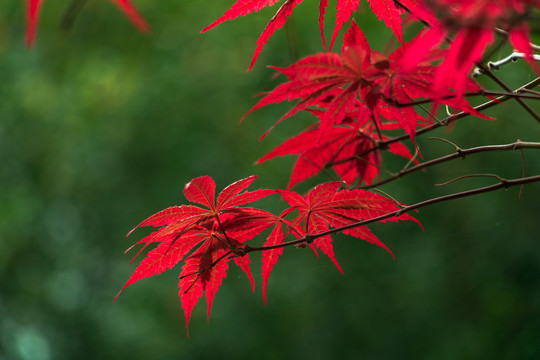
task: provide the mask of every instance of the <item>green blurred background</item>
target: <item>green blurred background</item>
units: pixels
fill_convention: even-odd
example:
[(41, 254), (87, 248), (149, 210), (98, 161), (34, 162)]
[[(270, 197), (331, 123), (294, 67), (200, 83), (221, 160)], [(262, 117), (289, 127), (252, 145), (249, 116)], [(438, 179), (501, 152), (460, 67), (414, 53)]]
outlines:
[[(240, 126), (237, 121), (254, 103), (253, 94), (274, 88), (283, 78), (274, 79), (266, 65), (287, 66), (297, 57), (322, 51), (317, 22), (318, 5), (307, 2), (298, 7), (290, 24), (273, 35), (252, 72), (246, 73), (257, 38), (276, 7), (220, 26), (202, 36), (199, 31), (223, 13), (233, 1), (136, 1), (137, 6), (153, 28), (147, 36), (136, 31), (111, 2), (90, 0), (67, 32), (58, 27), (69, 2), (45, 1), (36, 46), (28, 51), (24, 45), (24, 4), (20, 1), (0, 2), (0, 359), (46, 360), (51, 359), (294, 359), (298, 358), (429, 359), (540, 359), (540, 251), (538, 246), (540, 218), (540, 184), (526, 185), (522, 201), (515, 188), (431, 206), (417, 214), (426, 232), (411, 223), (375, 225), (371, 229), (395, 252), (395, 261), (383, 250), (354, 238), (335, 236), (336, 255), (346, 274), (341, 275), (326, 257), (316, 258), (310, 250), (287, 249), (269, 279), (267, 307), (262, 303), (260, 253), (252, 257), (257, 290), (254, 295), (244, 274), (233, 265), (216, 296), (209, 324), (204, 299), (195, 307), (190, 324), (191, 338), (187, 339), (177, 287), (179, 267), (128, 288), (114, 304), (112, 300), (135, 268), (123, 251), (149, 231), (139, 229), (127, 240), (124, 235), (141, 220), (163, 208), (185, 202), (181, 190), (187, 181), (200, 175), (212, 175), (220, 188), (253, 173), (260, 176), (254, 187), (283, 188), (287, 183), (294, 158), (282, 158), (254, 167), (252, 162), (314, 120), (304, 115), (286, 121), (261, 143), (257, 138), (290, 107), (286, 103), (255, 112)], [(490, 179), (469, 179), (438, 189), (432, 185), (469, 173), (494, 173), (511, 178), (522, 175), (521, 154), (514, 152), (481, 154), (406, 177), (381, 188), (403, 202), (409, 203), (494, 182)], [(510, 101), (495, 112), (500, 120), (492, 122), (475, 118), (462, 119), (450, 133), (442, 129), (435, 133), (465, 147), (525, 140), (540, 141), (540, 126)], [(391, 35), (366, 8), (356, 16), (372, 47), (382, 51)], [(501, 70), (499, 75), (515, 87), (533, 79), (535, 75), (520, 61)], [(418, 141), (426, 160), (452, 152), (452, 146), (419, 136)], [(526, 151), (527, 174), (540, 174), (540, 156)], [(259, 203), (267, 209), (278, 211), (285, 205), (276, 198)], [(388, 157), (385, 162), (390, 171), (398, 171), (404, 162)], [(301, 191), (326, 178), (322, 176), (295, 189)], [(334, 12), (329, 10), (328, 37)]]

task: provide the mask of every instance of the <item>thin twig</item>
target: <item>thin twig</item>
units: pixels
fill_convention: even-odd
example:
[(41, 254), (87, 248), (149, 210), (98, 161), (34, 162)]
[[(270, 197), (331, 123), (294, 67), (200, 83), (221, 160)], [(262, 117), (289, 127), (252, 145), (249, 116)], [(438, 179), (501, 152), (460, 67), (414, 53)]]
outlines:
[(451, 141), (443, 138), (437, 137), (429, 137), (428, 139), (432, 140), (436, 140), (444, 142), (449, 144), (453, 146), (457, 152), (460, 152), (461, 150), (461, 148), (457, 145)]
[(469, 174), (461, 176), (458, 177), (443, 183), (433, 185), (439, 187), (445, 186), (457, 181), (467, 178), (476, 177), (487, 177), (494, 178), (500, 181), (505, 181), (503, 178), (498, 175), (494, 174)]

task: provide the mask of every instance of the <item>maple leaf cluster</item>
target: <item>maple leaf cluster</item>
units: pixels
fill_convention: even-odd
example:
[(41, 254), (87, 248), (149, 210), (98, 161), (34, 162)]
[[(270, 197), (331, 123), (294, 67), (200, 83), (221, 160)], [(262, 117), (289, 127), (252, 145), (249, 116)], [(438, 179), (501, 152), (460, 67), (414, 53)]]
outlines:
[[(368, 151), (382, 141), (386, 141), (385, 131), (403, 129), (414, 142), (416, 129), (433, 123), (430, 117), (423, 118), (411, 104), (416, 100), (432, 98), (432, 86), (436, 76), (436, 68), (433, 63), (442, 59), (445, 54), (443, 50), (431, 51), (424, 61), (418, 63), (413, 67), (406, 68), (402, 65), (408, 61), (404, 55), (411, 44), (405, 43), (387, 57), (371, 49), (367, 40), (354, 20), (344, 36), (341, 54), (326, 52), (306, 57), (286, 68), (273, 68), (287, 76), (288, 81), (280, 85), (261, 99), (246, 115), (265, 106), (286, 100), (291, 101), (298, 99), (298, 103), (265, 133), (263, 137), (280, 122), (302, 110), (310, 111), (318, 117), (318, 122), (297, 136), (286, 141), (257, 162), (261, 163), (280, 155), (299, 154), (288, 187), (288, 189), (327, 168), (333, 168), (343, 181), (351, 185), (355, 182), (370, 184), (379, 174), (381, 151)], [(455, 97), (453, 92), (448, 88), (440, 102), (458, 109), (484, 117), (463, 100)], [(391, 143), (388, 152), (410, 159), (414, 157), (403, 143)], [(466, 87), (471, 90), (478, 90), (478, 86), (469, 80)]]
[[(259, 233), (254, 229), (244, 229), (237, 223), (241, 217), (245, 222), (251, 220), (249, 209), (238, 206), (254, 202), (275, 192), (271, 190), (244, 191), (255, 179), (254, 175), (234, 183), (226, 188), (215, 198), (215, 182), (208, 176), (194, 179), (184, 187), (184, 195), (190, 202), (202, 205), (206, 208), (193, 205), (187, 205), (171, 207), (151, 216), (137, 226), (156, 226), (162, 229), (145, 237), (136, 244), (144, 244), (137, 256), (149, 245), (159, 243), (146, 257), (136, 269), (122, 290), (141, 279), (158, 274), (173, 267), (196, 247), (198, 248), (186, 258), (180, 277), (180, 295), (185, 313), (187, 326), (194, 305), (205, 291), (208, 305), (208, 317), (214, 296), (226, 273), (229, 256), (242, 254), (235, 257), (236, 264), (244, 270), (254, 285), (249, 265), (249, 255), (242, 253), (243, 243)], [(227, 225), (231, 223), (236, 225), (232, 228)]]
[[(319, 185), (304, 196), (292, 191), (260, 189), (251, 192), (246, 190), (257, 177), (251, 176), (231, 184), (215, 197), (215, 182), (208, 175), (194, 179), (185, 186), (184, 195), (188, 201), (204, 206), (188, 205), (170, 207), (151, 216), (135, 227), (150, 226), (161, 228), (134, 244), (142, 246), (135, 258), (148, 246), (156, 245), (139, 264), (120, 292), (138, 281), (161, 273), (172, 268), (183, 260), (184, 264), (180, 273), (179, 294), (185, 314), (187, 329), (193, 308), (204, 293), (207, 301), (207, 314), (209, 318), (214, 297), (228, 270), (228, 263), (232, 260), (246, 273), (255, 292), (255, 284), (250, 269), (249, 252), (262, 251), (263, 296), (266, 304), (266, 291), (268, 278), (283, 251), (286, 237), (291, 234), (296, 238), (295, 245), (308, 246), (317, 254), (319, 250), (329, 257), (338, 269), (342, 270), (335, 257), (330, 233), (324, 234), (331, 228), (353, 226), (342, 230), (346, 234), (362, 239), (390, 251), (366, 226), (354, 226), (357, 222), (366, 220), (398, 210), (402, 205), (381, 195), (362, 190), (339, 189), (341, 182), (332, 182)], [(243, 206), (278, 192), (290, 206), (278, 216), (260, 209)], [(262, 248), (251, 247), (245, 243), (270, 228), (272, 228)], [(407, 214), (390, 218), (383, 221), (417, 220)], [(291, 219), (286, 219), (290, 214), (297, 214)]]

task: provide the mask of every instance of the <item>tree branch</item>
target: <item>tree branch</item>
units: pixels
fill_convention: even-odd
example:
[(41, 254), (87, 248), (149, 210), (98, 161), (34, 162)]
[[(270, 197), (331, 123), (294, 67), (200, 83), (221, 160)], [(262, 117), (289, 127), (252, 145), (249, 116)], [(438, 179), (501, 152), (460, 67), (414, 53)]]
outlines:
[(499, 182), (495, 184), (483, 187), (433, 198), (412, 205), (406, 206), (401, 209), (374, 218), (368, 219), (344, 226), (336, 228), (323, 232), (315, 234), (310, 234), (302, 238), (271, 246), (255, 247), (246, 246), (244, 250), (246, 253), (260, 251), (270, 250), (295, 245), (299, 245), (323, 236), (329, 235), (353, 228), (388, 219), (392, 217), (401, 215), (426, 206), (442, 202), (489, 192), (496, 190), (540, 181), (540, 175), (534, 175), (536, 176), (524, 177), (510, 180), (501, 178)]
[(409, 168), (404, 169), (392, 176), (388, 178), (372, 184), (359, 187), (361, 189), (368, 189), (380, 186), (409, 174), (425, 168), (459, 158), (464, 159), (468, 155), (484, 152), (495, 151), (503, 151), (525, 149), (540, 149), (540, 142), (523, 142), (518, 140), (517, 142), (500, 145), (492, 145), (482, 146), (465, 149), (458, 148), (455, 153), (440, 157)]

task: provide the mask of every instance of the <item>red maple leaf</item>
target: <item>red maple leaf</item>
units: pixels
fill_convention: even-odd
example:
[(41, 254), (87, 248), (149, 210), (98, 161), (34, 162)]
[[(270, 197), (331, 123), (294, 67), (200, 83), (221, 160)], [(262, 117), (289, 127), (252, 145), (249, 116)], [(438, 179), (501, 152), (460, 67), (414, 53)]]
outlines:
[[(35, 40), (41, 5), (44, 0), (26, 0), (27, 8), (26, 43), (29, 48), (34, 44)], [(110, 0), (118, 6), (119, 8), (138, 29), (142, 32), (148, 32), (150, 28), (148, 24), (144, 19), (137, 11), (130, 0)]]
[[(413, 106), (418, 99), (429, 99), (475, 115), (488, 118), (475, 110), (457, 93), (449, 88), (439, 91), (434, 97), (433, 84), (437, 82), (437, 67), (433, 65), (449, 55), (443, 50), (433, 50), (425, 51), (420, 60), (414, 63), (408, 60), (406, 55), (409, 48), (414, 48), (426, 38), (430, 38), (429, 33), (399, 47), (388, 57), (370, 49), (369, 43), (354, 20), (344, 37), (341, 54), (330, 53), (322, 53), (304, 58), (286, 68), (274, 68), (288, 77), (287, 81), (268, 93), (253, 107), (247, 112), (244, 118), (252, 112), (270, 104), (299, 99), (299, 101), (267, 131), (263, 134), (262, 138), (280, 122), (302, 110), (319, 109), (319, 143), (328, 144), (323, 138), (335, 126), (340, 126), (347, 118), (352, 120), (352, 127), (356, 129), (368, 120), (376, 122), (379, 131), (384, 127), (381, 116), (388, 120), (397, 122), (413, 141), (418, 127), (427, 125), (433, 122), (418, 114), (418, 109)], [(330, 155), (318, 158), (315, 166), (306, 165), (297, 171), (303, 177), (300, 181), (318, 172)], [(477, 92), (479, 88), (472, 80), (467, 78), (463, 85), (464, 89)], [(374, 142), (384, 139), (378, 130), (373, 137)], [(298, 182), (292, 178), (291, 182)]]
[[(379, 169), (381, 161), (381, 150), (367, 152), (376, 145), (377, 134), (373, 122), (366, 117), (361, 124), (357, 116), (354, 124), (350, 121), (343, 125), (334, 127), (326, 131), (323, 137), (319, 128), (313, 126), (296, 136), (287, 140), (255, 163), (259, 164), (272, 159), (277, 156), (298, 155), (298, 159), (295, 163), (287, 189), (291, 189), (297, 184), (329, 168), (333, 168), (342, 180), (349, 184), (353, 184), (357, 180), (361, 183), (370, 184), (379, 174)], [(391, 143), (388, 151), (411, 160), (412, 156), (408, 149), (402, 143)], [(382, 128), (387, 129), (389, 124), (385, 123)], [(383, 141), (388, 139), (384, 136)]]
[[(257, 45), (250, 65), (248, 71), (252, 68), (264, 46), (275, 31), (281, 28), (285, 23), (295, 7), (300, 4), (303, 0), (286, 0), (271, 19), (257, 41)], [(403, 10), (397, 7), (393, 0), (369, 0), (371, 7), (378, 18), (384, 20), (385, 24), (392, 30), (400, 42), (403, 42), (401, 25), (402, 21), (401, 16)], [(266, 7), (276, 4), (279, 0), (237, 0), (222, 16), (201, 31), (201, 33), (205, 32), (226, 21), (255, 12), (257, 12)], [(330, 46), (331, 50), (342, 26), (351, 19), (352, 13), (356, 11), (359, 5), (361, 0), (337, 0), (337, 10), (335, 23)], [(320, 28), (323, 45), (326, 49), (324, 37), (324, 21), (328, 0), (320, 0), (319, 9), (319, 18)], [(402, 3), (406, 5), (411, 9), (416, 9), (415, 2), (410, 0), (403, 0)]]
[[(286, 0), (269, 22), (257, 41), (257, 46), (251, 63), (248, 69), (248, 71), (253, 67), (262, 49), (272, 34), (283, 26), (295, 7), (303, 1), (301, 0)], [(203, 33), (211, 29), (225, 21), (234, 19), (240, 16), (244, 16), (250, 13), (258, 11), (265, 7), (273, 5), (280, 0), (239, 0), (219, 18), (200, 32)]]
[(387, 58), (378, 53), (372, 58), (372, 65), (365, 76), (373, 88), (372, 94), (377, 95), (378, 103), (372, 107), (376, 117), (381, 115), (390, 120), (396, 120), (414, 142), (415, 135), (419, 120), (425, 123), (429, 122), (417, 114), (413, 106), (400, 106), (400, 104), (411, 104), (415, 99), (431, 97), (433, 80), (435, 74), (432, 62), (439, 60), (444, 53), (431, 51), (425, 60), (417, 64), (411, 69), (403, 67), (404, 53), (409, 44), (407, 43), (397, 49)]
[[(375, 15), (389, 27), (397, 38), (399, 42), (403, 43), (402, 30), (402, 21), (401, 16), (404, 12), (403, 9), (397, 7), (394, 0), (368, 0), (369, 3)], [(350, 19), (352, 14), (357, 10), (361, 0), (338, 0), (335, 24), (329, 49), (331, 50), (339, 32), (345, 23)], [(320, 5), (320, 13), (319, 22), (324, 46), (324, 17), (328, 3), (328, 0), (321, 0)], [(407, 1), (402, 2), (414, 8), (412, 4)]]
[[(333, 53), (320, 53), (300, 60), (296, 63), (284, 69), (273, 67), (289, 77), (289, 81), (279, 86), (263, 98), (251, 109), (245, 114), (243, 118), (258, 109), (273, 103), (278, 103), (286, 100), (290, 101), (300, 98), (300, 102), (296, 105), (262, 136), (263, 137), (278, 124), (285, 119), (311, 106), (316, 106), (331, 95), (342, 93), (338, 100), (328, 103), (328, 107), (334, 109), (336, 113), (341, 113), (342, 117), (329, 118), (329, 123), (338, 123), (342, 120), (347, 107), (353, 108), (350, 102), (355, 97), (355, 91), (359, 85), (357, 81), (358, 77), (354, 70), (343, 66), (340, 56)], [(343, 87), (349, 90), (343, 92)]]
[(397, 38), (400, 43), (403, 43), (402, 28), (402, 21), (401, 16), (403, 13), (403, 9), (397, 7), (394, 0), (368, 0), (373, 11), (377, 16), (379, 20), (383, 20), (385, 23), (392, 31)]
[(288, 76), (288, 82), (280, 85), (263, 98), (245, 114), (244, 118), (254, 111), (273, 103), (278, 103), (286, 100), (291, 101), (295, 99), (301, 100), (262, 136), (263, 137), (280, 122), (302, 110), (314, 106), (321, 106), (327, 109), (321, 116), (321, 134), (334, 125), (342, 122), (348, 112), (357, 110), (359, 104), (356, 100), (364, 97), (360, 93), (368, 84), (364, 79), (364, 73), (370, 64), (370, 57), (371, 51), (365, 37), (353, 21), (353, 25), (345, 36), (342, 56), (334, 53), (321, 53), (304, 58), (286, 68), (273, 68)]
[[(309, 244), (315, 252), (319, 249), (328, 256), (341, 273), (342, 271), (335, 257), (332, 244), (332, 239), (330, 235), (320, 236), (309, 242), (310, 235), (317, 235), (327, 232), (331, 227), (337, 228), (353, 224), (363, 220), (366, 220), (398, 210), (402, 204), (398, 204), (393, 200), (388, 199), (381, 195), (359, 189), (351, 190), (344, 189), (340, 190), (341, 182), (329, 182), (317, 186), (304, 196), (291, 191), (277, 190), (292, 209), (298, 210), (298, 214), (292, 222), (296, 227), (303, 230), (303, 235), (307, 237)], [(366, 226), (359, 226), (343, 231), (344, 233), (367, 241), (383, 248), (393, 254)], [(407, 213), (397, 217), (386, 219), (390, 221), (409, 220), (419, 222)]]
[(330, 50), (331, 50), (339, 32), (344, 24), (348, 21), (352, 14), (352, 13), (356, 11), (360, 3), (360, 0), (337, 0), (337, 5), (336, 19), (330, 46)]
[(184, 195), (189, 201), (205, 206), (186, 205), (171, 207), (155, 214), (143, 221), (136, 227), (147, 226), (162, 227), (157, 231), (147, 236), (137, 243), (146, 246), (158, 242), (158, 246), (149, 252), (116, 297), (128, 286), (142, 279), (156, 275), (173, 267), (185, 257), (185, 264), (180, 275), (180, 295), (186, 319), (187, 328), (192, 309), (205, 291), (207, 300), (209, 317), (213, 298), (226, 274), (228, 260), (232, 258), (247, 274), (254, 288), (253, 278), (250, 271), (248, 254), (240, 253), (244, 242), (252, 238), (265, 229), (263, 226), (251, 227), (249, 232), (242, 229), (261, 213), (253, 208), (243, 208), (239, 206), (259, 200), (276, 192), (272, 190), (261, 189), (250, 192), (245, 190), (257, 177), (252, 176), (238, 181), (228, 186), (215, 198), (215, 184), (211, 177), (203, 176), (193, 180), (184, 187)]

